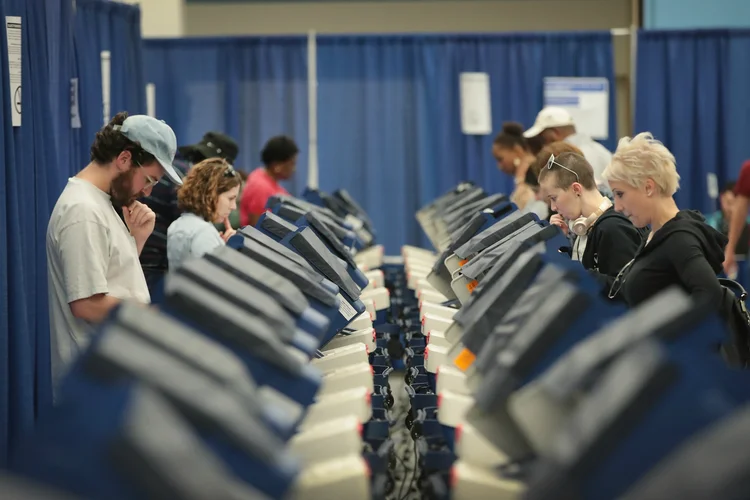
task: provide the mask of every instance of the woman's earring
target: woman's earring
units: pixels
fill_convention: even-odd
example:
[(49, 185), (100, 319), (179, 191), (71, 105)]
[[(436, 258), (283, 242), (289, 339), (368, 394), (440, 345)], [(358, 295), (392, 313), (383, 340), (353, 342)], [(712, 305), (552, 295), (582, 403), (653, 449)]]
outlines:
[(513, 161), (513, 165), (517, 167), (519, 166), (521, 162), (520, 158), (515, 158)]

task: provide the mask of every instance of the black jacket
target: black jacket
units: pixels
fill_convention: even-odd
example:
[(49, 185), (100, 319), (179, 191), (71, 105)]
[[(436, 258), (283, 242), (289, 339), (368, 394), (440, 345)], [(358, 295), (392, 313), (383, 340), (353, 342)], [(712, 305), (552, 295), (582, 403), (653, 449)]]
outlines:
[(610, 207), (594, 223), (589, 231), (586, 246), (581, 261), (584, 268), (605, 277), (614, 278), (626, 264), (632, 260), (645, 238), (645, 232), (635, 227), (628, 218)]
[(619, 292), (631, 307), (642, 303), (670, 286), (679, 285), (697, 301), (706, 301), (716, 306), (717, 310), (722, 310), (724, 293), (716, 275), (721, 272), (727, 238), (707, 224), (700, 212), (689, 210), (682, 210), (655, 233), (651, 241), (641, 246), (632, 264), (623, 274), (620, 284), (615, 283), (615, 289), (621, 284)]

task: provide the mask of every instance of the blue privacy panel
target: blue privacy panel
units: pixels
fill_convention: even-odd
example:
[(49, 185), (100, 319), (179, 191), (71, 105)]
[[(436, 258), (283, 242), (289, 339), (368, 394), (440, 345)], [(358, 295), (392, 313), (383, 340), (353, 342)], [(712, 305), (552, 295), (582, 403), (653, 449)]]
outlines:
[(145, 40), (145, 70), (147, 82), (154, 83), (156, 88), (156, 114), (174, 128), (179, 145), (198, 142), (205, 132), (213, 130), (227, 133), (238, 141), (240, 151), (235, 166), (249, 172), (260, 165), (260, 152), (268, 139), (276, 135), (285, 134), (294, 138), (301, 149), (295, 178), (286, 184), (291, 193), (300, 194), (306, 186), (307, 172), (308, 115), (307, 80), (307, 37), (234, 37), (230, 38), (198, 38)]
[(639, 33), (635, 126), (637, 132), (650, 131), (675, 154), (681, 187), (676, 196), (677, 203), (683, 208), (691, 208), (709, 212), (717, 209), (707, 193), (707, 174), (716, 173), (720, 184), (735, 179), (743, 162), (750, 157), (750, 145), (745, 136), (750, 127), (750, 96), (747, 91), (747, 82), (750, 77), (750, 61), (747, 56), (750, 50), (750, 30), (704, 30), (700, 31), (644, 31)]
[[(510, 192), (514, 181), (498, 171), (491, 153), (494, 136), (466, 136), (461, 131), (459, 84), (460, 72), (487, 72), (490, 78), (493, 130), (499, 131), (504, 121), (518, 121), (529, 127), (543, 104), (543, 82), (545, 76), (600, 76), (610, 79), (610, 130), (615, 130), (614, 77), (611, 33), (578, 33), (557, 34), (318, 36), (318, 128), (321, 188), (328, 191), (344, 186), (368, 211), (388, 252), (397, 253), (403, 243), (428, 245), (413, 216), (416, 210), (461, 181), (472, 180), (491, 192)], [(611, 140), (605, 143), (610, 149), (615, 145), (614, 134), (610, 134)]]

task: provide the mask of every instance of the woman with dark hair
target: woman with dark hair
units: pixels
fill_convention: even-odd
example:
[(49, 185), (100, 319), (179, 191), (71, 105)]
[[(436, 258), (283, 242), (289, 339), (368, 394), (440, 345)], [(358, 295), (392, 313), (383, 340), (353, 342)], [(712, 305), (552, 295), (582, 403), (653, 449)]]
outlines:
[(503, 173), (513, 176), (515, 183), (515, 188), (510, 198), (522, 212), (532, 212), (538, 215), (540, 219), (546, 219), (549, 214), (548, 206), (537, 198), (538, 184), (536, 177), (529, 170), (529, 166), (534, 162), (535, 157), (523, 135), (524, 128), (520, 123), (512, 122), (505, 122), (501, 132), (495, 139), (492, 150), (493, 155), (497, 162), (498, 167)]
[[(178, 191), (178, 204), (183, 213), (167, 230), (167, 253), (170, 269), (175, 269), (191, 258), (200, 257), (225, 243), (235, 233), (229, 221), (229, 214), (236, 209), (240, 186), (240, 176), (226, 160), (219, 158), (211, 158), (192, 167)], [(226, 229), (223, 233), (219, 233), (214, 224), (223, 221)]]

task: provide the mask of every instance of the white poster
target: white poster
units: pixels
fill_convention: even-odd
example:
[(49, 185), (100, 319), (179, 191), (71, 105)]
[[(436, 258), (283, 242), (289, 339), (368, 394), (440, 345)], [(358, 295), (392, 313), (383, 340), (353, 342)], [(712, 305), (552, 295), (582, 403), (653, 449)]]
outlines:
[(487, 135), (492, 133), (491, 106), (489, 75), (486, 73), (460, 73), (460, 82), (461, 124), (463, 133), (469, 135)]
[(148, 83), (146, 86), (146, 95), (147, 115), (151, 117), (156, 117), (156, 104), (155, 83)]
[(81, 127), (81, 123), (79, 103), (79, 83), (78, 78), (71, 78), (70, 83), (70, 106), (71, 124), (71, 128), (77, 129)]
[(22, 22), (21, 17), (15, 16), (6, 16), (6, 33), (8, 49), (9, 78), (10, 88), (11, 103), (12, 125), (20, 128), (22, 120), (21, 108), (22, 64)]
[(604, 78), (545, 77), (544, 82), (544, 105), (562, 107), (569, 111), (575, 122), (577, 131), (582, 132), (597, 140), (607, 140), (609, 133), (609, 80)]
[(100, 52), (101, 64), (101, 78), (102, 86), (103, 108), (103, 122), (105, 126), (109, 123), (111, 115), (111, 86), (110, 82), (111, 70), (111, 52), (106, 50)]

